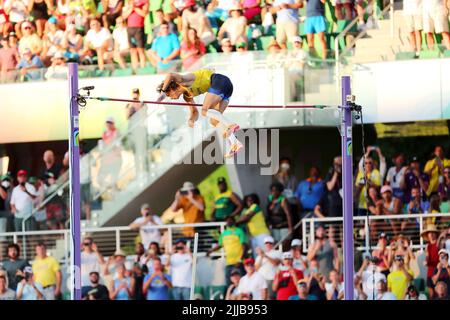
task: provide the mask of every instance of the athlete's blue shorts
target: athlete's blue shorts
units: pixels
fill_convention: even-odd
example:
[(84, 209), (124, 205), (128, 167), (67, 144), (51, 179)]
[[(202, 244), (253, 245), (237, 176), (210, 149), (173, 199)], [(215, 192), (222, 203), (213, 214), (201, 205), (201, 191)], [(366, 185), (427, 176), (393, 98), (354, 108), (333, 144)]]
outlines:
[(326, 31), (326, 25), (325, 18), (322, 16), (314, 16), (312, 17), (307, 17), (305, 23), (304, 29), (306, 34), (314, 34), (324, 32)]
[(207, 92), (215, 94), (221, 97), (223, 99), (221, 100), (229, 101), (230, 98), (233, 92), (233, 86), (231, 80), (226, 76), (221, 74), (215, 73), (211, 76), (211, 85)]

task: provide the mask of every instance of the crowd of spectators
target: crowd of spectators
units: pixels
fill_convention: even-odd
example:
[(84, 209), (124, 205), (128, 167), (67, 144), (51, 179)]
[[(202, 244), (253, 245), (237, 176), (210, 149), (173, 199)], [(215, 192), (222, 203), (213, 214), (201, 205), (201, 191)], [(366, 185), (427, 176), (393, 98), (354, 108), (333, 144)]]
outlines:
[[(189, 0), (166, 0), (155, 3), (145, 0), (94, 0), (86, 1), (64, 0), (1, 0), (0, 5), (0, 36), (1, 40), (0, 59), (2, 81), (14, 79), (18, 69), (21, 80), (41, 79), (40, 68), (58, 67), (59, 72), (51, 71), (44, 75), (46, 79), (61, 79), (66, 62), (72, 61), (87, 65), (94, 64), (101, 70), (115, 63), (121, 68), (126, 68), (128, 62), (134, 71), (146, 67), (148, 61), (160, 72), (168, 72), (182, 65), (184, 69), (190, 68), (211, 47), (212, 52), (239, 51), (239, 47), (253, 49), (252, 41), (273, 29), (274, 40), (280, 50), (285, 50), (288, 42), (299, 36), (299, 24), (303, 23), (309, 50), (312, 55), (317, 55), (314, 43), (316, 34), (320, 44), (322, 58), (327, 57), (329, 46), (326, 39), (327, 23), (325, 16), (325, 0), (269, 0), (262, 2), (258, 0), (201, 1)], [(444, 1), (416, 1), (404, 0), (405, 22), (413, 50), (420, 51), (422, 41), (421, 32), (426, 33), (427, 46), (432, 49), (435, 44), (435, 34), (442, 34), (443, 44), (450, 48), (448, 21), (448, 9)], [(358, 16), (358, 29), (374, 28), (376, 24), (373, 15), (374, 1), (361, 1), (337, 0), (330, 4), (337, 20), (350, 20)], [(305, 9), (300, 17), (299, 12), (301, 8)]]

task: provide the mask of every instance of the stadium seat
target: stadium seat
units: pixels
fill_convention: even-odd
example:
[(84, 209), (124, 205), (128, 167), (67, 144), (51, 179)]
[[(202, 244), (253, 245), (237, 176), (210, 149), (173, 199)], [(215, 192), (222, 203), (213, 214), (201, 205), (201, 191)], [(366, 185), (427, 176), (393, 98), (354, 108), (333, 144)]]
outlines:
[(267, 50), (271, 40), (275, 37), (272, 36), (263, 36), (257, 39), (256, 38), (256, 43), (259, 50)]
[(112, 73), (111, 75), (114, 76), (129, 76), (133, 75), (133, 70), (131, 68), (127, 68), (125, 69), (115, 69)]
[(396, 52), (395, 59), (398, 60), (408, 60), (415, 59), (416, 57), (415, 52), (398, 52), (397, 54)]
[(90, 76), (97, 77), (107, 77), (109, 76), (111, 72), (108, 70), (103, 70), (95, 69), (92, 73), (92, 75)]
[(422, 59), (432, 59), (439, 58), (440, 56), (440, 51), (437, 49), (433, 50), (425, 50), (420, 52), (419, 58)]
[(143, 68), (138, 68), (136, 72), (137, 75), (149, 75), (156, 74), (156, 69), (152, 66), (151, 65)]
[(443, 57), (448, 58), (450, 58), (450, 50), (445, 50), (443, 53)]
[(78, 72), (79, 78), (87, 78), (91, 76), (91, 72), (88, 70), (79, 70)]

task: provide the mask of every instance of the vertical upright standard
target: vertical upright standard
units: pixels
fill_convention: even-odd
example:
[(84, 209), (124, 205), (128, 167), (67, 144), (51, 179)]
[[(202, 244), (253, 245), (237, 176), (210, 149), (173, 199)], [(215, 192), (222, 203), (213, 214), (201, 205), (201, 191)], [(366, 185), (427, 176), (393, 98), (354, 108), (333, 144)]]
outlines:
[(354, 248), (353, 227), (353, 179), (352, 156), (352, 112), (353, 110), (349, 76), (342, 76), (342, 94), (341, 125), (342, 170), (343, 188), (343, 211), (344, 237), (343, 241), (344, 269), (344, 300), (353, 300), (354, 290), (354, 257), (353, 252)]
[(69, 168), (70, 180), (70, 188), (69, 192), (70, 202), (70, 212), (71, 268), (70, 272), (72, 289), (71, 296), (71, 300), (81, 300), (81, 252), (80, 247), (81, 241), (80, 216), (80, 162), (79, 139), (79, 112), (77, 100), (78, 88), (78, 65), (75, 63), (69, 63), (69, 72), (68, 76), (69, 84), (70, 109), (69, 116), (69, 148), (70, 164)]

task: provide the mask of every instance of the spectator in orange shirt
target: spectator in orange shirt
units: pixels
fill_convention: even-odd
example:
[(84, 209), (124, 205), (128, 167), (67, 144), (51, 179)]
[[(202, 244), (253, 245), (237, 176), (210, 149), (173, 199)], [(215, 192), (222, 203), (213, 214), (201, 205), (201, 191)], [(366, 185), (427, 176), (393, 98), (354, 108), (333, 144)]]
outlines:
[[(195, 223), (204, 222), (205, 220), (204, 214), (205, 204), (203, 196), (201, 195), (199, 191), (192, 182), (184, 182), (183, 187), (176, 192), (175, 198), (171, 206), (171, 211), (177, 211), (182, 208), (185, 223)], [(194, 228), (183, 228), (183, 234), (188, 237), (194, 237)]]

